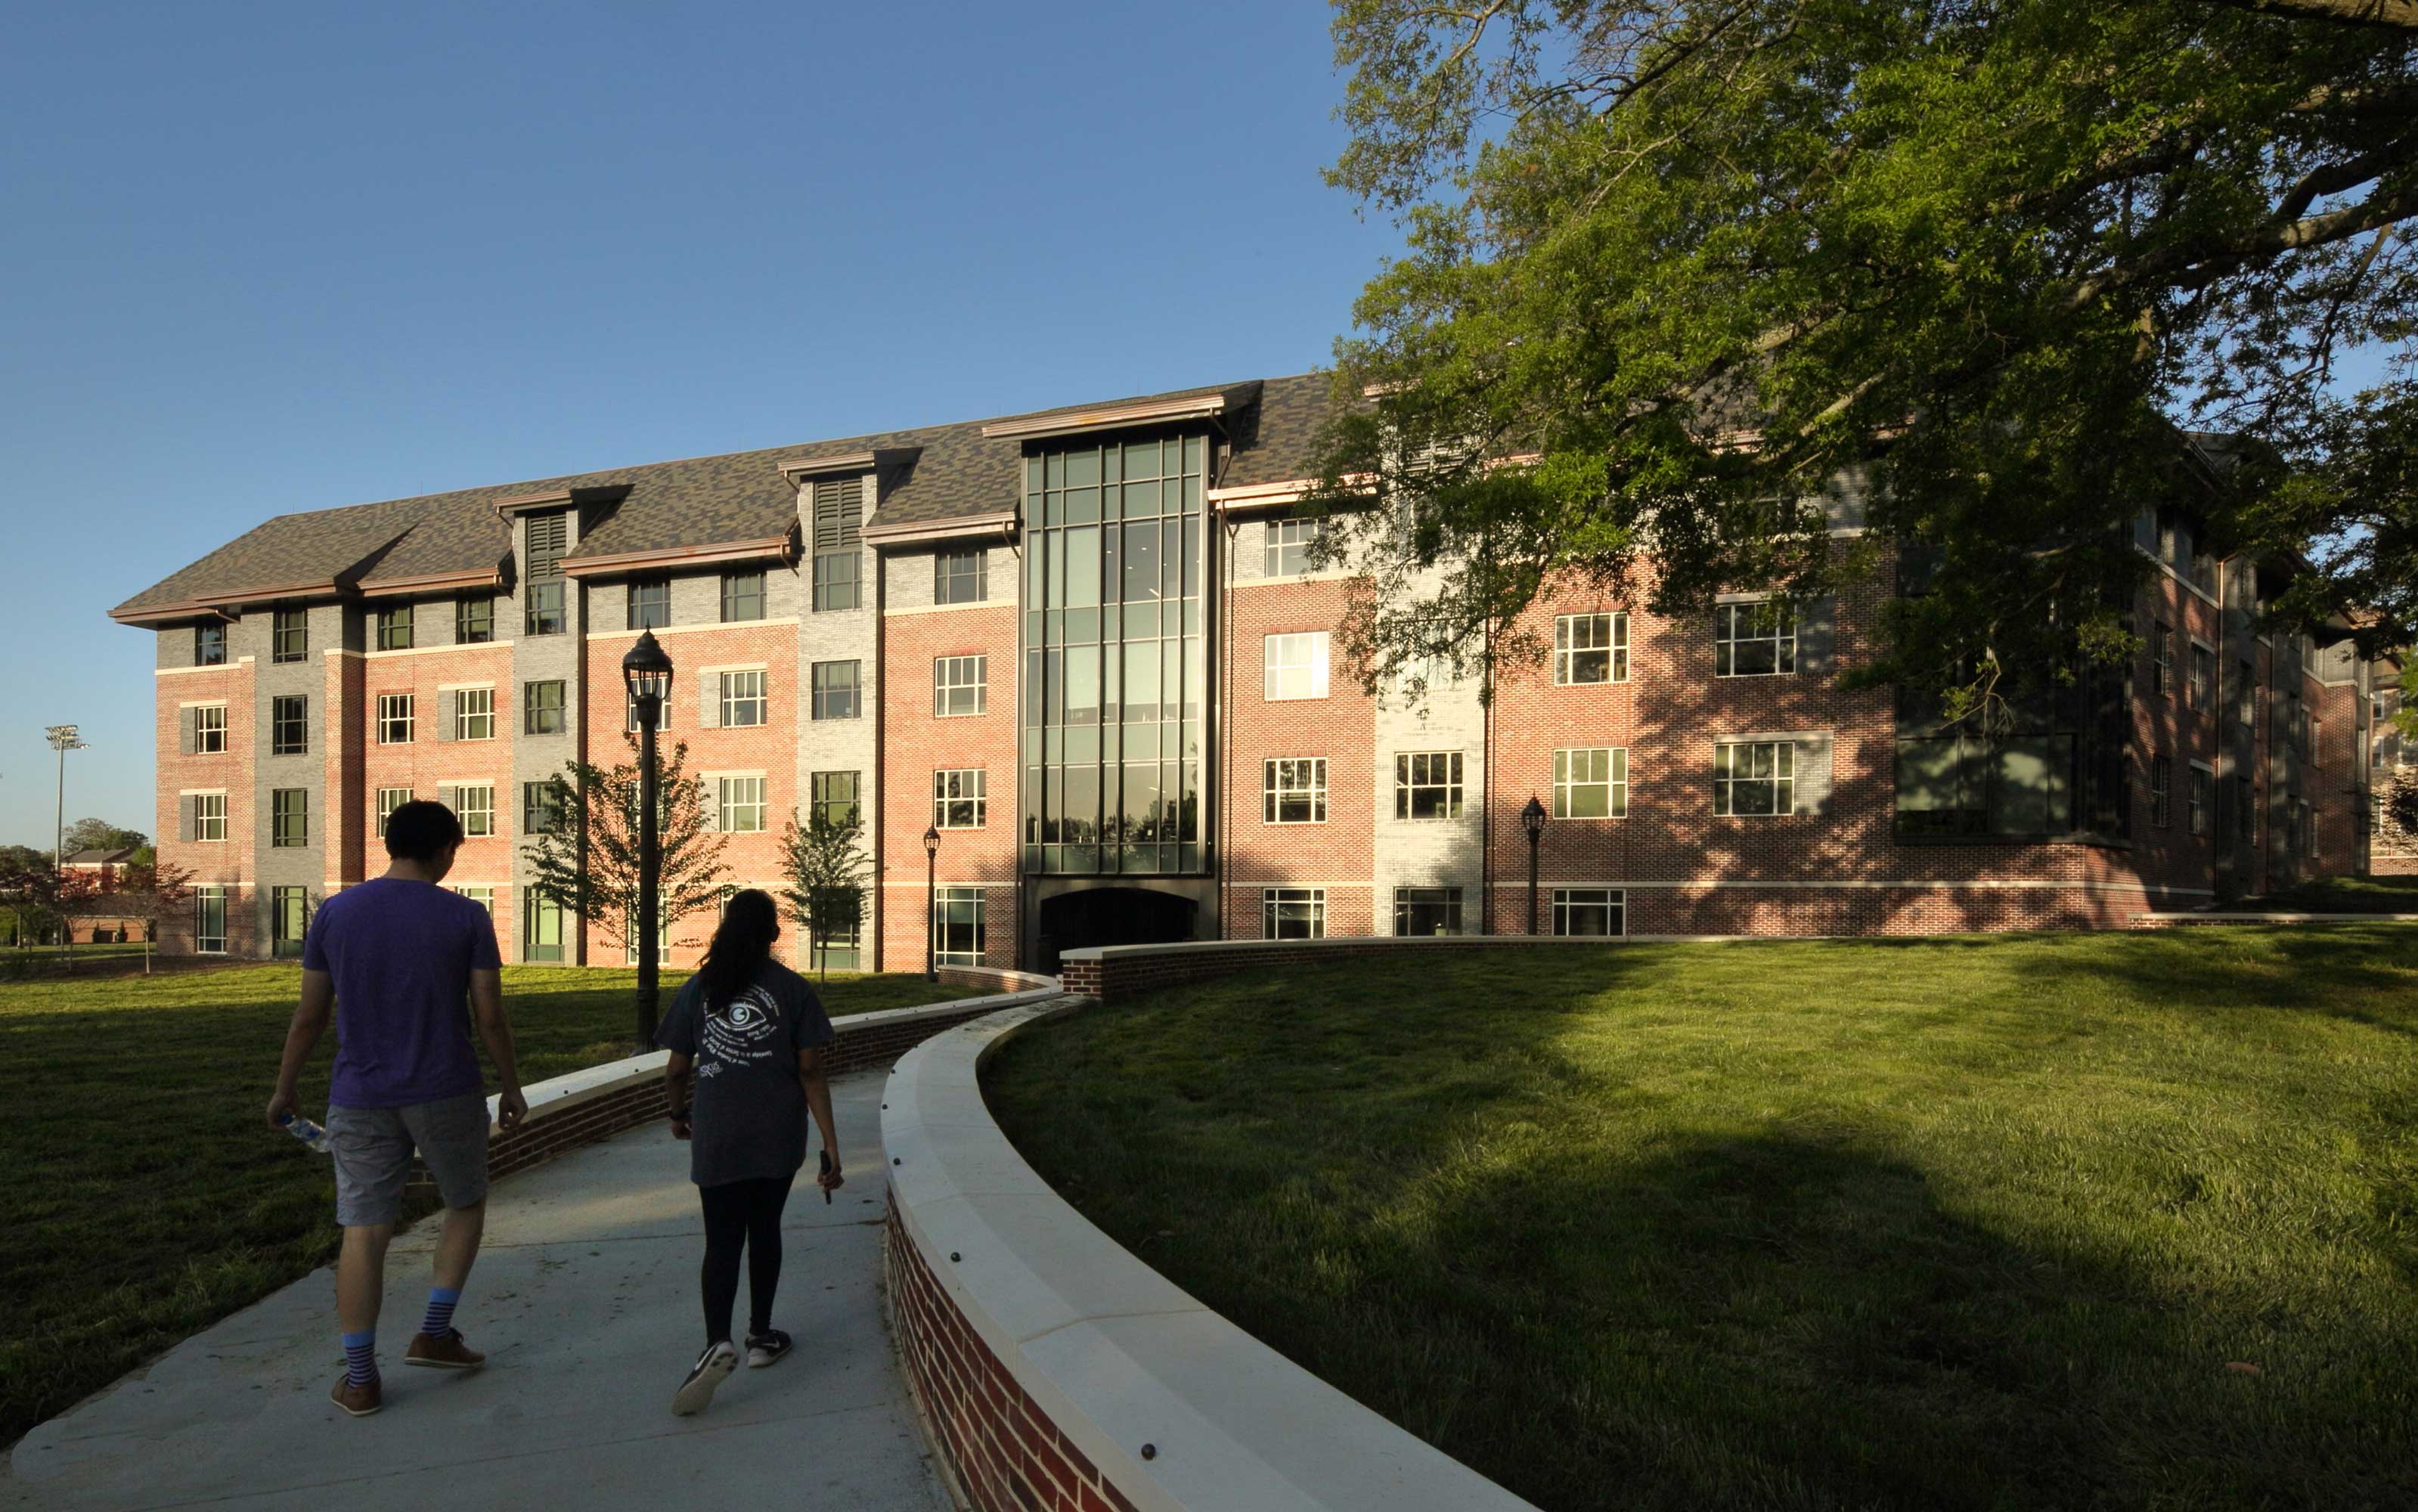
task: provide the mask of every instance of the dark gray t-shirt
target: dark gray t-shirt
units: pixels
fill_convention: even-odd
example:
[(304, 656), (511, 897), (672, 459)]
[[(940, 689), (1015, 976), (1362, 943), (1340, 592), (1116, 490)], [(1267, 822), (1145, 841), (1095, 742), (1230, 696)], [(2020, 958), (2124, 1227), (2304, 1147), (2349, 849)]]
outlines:
[(715, 1013), (706, 1010), (702, 976), (690, 977), (658, 1031), (657, 1045), (695, 1061), (692, 1109), (692, 1181), (705, 1187), (743, 1180), (790, 1177), (804, 1164), (809, 1117), (798, 1073), (797, 1051), (832, 1043), (834, 1031), (811, 985), (779, 963), (768, 961), (758, 969), (753, 984)]

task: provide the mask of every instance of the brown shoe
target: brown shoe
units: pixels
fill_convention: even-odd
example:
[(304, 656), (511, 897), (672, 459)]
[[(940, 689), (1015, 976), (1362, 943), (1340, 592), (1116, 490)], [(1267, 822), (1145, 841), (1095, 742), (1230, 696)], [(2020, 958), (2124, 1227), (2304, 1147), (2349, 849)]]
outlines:
[(375, 1414), (382, 1409), (382, 1382), (375, 1379), (365, 1385), (354, 1386), (347, 1376), (339, 1376), (330, 1393), (330, 1400), (350, 1415), (360, 1417)]
[(483, 1364), (484, 1355), (467, 1348), (459, 1331), (450, 1330), (443, 1336), (434, 1337), (424, 1333), (416, 1334), (408, 1344), (405, 1360), (406, 1366), (463, 1370), (477, 1369)]

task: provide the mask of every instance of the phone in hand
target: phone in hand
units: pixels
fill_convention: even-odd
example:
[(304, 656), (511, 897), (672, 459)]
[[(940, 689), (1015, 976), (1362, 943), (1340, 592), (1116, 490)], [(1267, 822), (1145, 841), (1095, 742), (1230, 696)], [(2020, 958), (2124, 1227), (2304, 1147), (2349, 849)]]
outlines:
[[(827, 1178), (833, 1168), (832, 1156), (828, 1147), (819, 1151), (819, 1174)], [(823, 1194), (827, 1206), (832, 1202), (832, 1195), (830, 1186), (826, 1184), (823, 1187)]]

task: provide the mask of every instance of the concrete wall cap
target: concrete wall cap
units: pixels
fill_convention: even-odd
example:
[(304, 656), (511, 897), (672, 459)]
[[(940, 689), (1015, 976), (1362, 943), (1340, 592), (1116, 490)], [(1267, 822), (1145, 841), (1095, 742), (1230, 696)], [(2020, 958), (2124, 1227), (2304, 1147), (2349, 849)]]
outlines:
[(1366, 951), (1508, 947), (1557, 948), (1652, 943), (1747, 943), (1853, 937), (1703, 935), (1635, 935), (1582, 937), (1465, 934), (1442, 936), (1341, 936), (1309, 939), (1194, 940), (1112, 946), (1079, 947), (1061, 952), (1062, 962), (1095, 962), (1159, 956), (1243, 955), (1294, 951), (1350, 953)]

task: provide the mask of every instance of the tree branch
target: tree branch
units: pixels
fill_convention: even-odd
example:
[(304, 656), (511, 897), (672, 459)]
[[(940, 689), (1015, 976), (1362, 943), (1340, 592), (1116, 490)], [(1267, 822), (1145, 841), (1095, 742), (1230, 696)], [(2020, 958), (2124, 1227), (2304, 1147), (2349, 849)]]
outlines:
[(2230, 8), (2300, 20), (2309, 20), (2404, 31), (2418, 31), (2418, 0), (2206, 0)]

